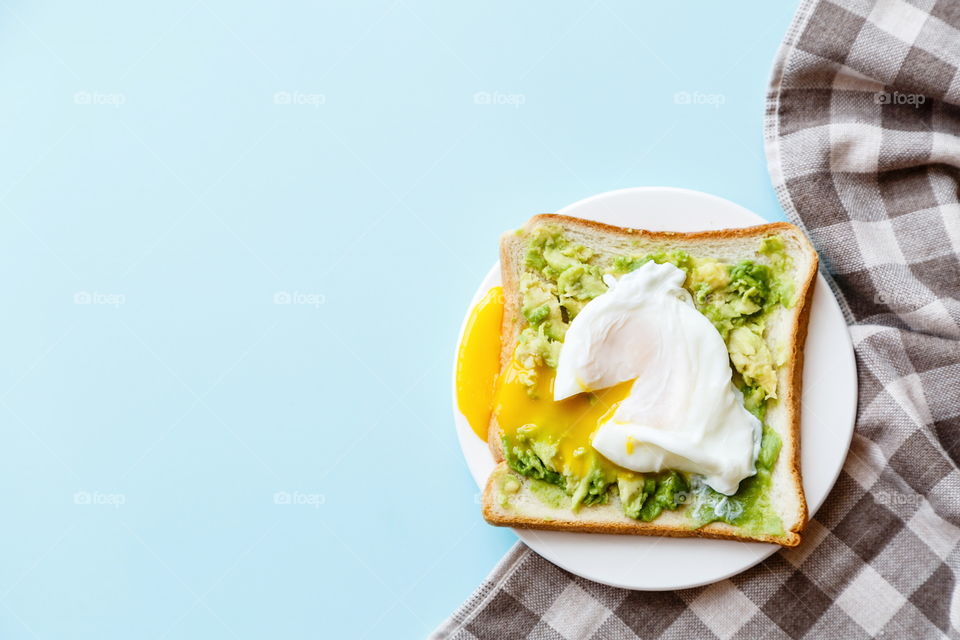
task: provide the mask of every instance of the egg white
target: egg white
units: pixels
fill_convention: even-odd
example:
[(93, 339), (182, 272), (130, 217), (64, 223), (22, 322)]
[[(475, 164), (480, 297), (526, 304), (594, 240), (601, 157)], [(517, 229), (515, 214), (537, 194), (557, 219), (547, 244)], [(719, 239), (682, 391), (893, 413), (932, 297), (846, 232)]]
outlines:
[(621, 382), (634, 380), (629, 394), (593, 436), (592, 447), (615, 464), (642, 474), (670, 469), (703, 475), (705, 483), (722, 494), (733, 495), (744, 478), (754, 475), (761, 435), (761, 422), (744, 408), (742, 396), (733, 384), (728, 352), (723, 340), (710, 321), (696, 309), (689, 293), (682, 287), (686, 273), (670, 263), (658, 264), (652, 261), (621, 277), (604, 276), (609, 290), (587, 303), (568, 328), (559, 357), (554, 386), (555, 401), (588, 391), (597, 393)]

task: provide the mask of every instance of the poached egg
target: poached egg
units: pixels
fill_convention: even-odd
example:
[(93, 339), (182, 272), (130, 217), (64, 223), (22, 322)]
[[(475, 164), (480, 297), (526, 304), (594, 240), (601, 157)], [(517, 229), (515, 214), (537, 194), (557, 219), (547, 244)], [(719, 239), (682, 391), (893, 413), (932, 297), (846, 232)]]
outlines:
[(570, 324), (561, 349), (553, 387), (553, 400), (562, 401), (588, 391), (602, 398), (605, 390), (613, 388), (622, 399), (592, 434), (592, 447), (614, 464), (645, 474), (670, 469), (703, 475), (705, 484), (725, 495), (735, 494), (741, 481), (756, 473), (755, 462), (760, 449), (761, 422), (744, 408), (742, 394), (734, 387), (726, 344), (711, 322), (696, 309), (689, 293), (682, 286), (687, 274), (672, 264), (649, 262), (618, 279), (608, 274), (603, 279), (610, 289), (587, 303)]

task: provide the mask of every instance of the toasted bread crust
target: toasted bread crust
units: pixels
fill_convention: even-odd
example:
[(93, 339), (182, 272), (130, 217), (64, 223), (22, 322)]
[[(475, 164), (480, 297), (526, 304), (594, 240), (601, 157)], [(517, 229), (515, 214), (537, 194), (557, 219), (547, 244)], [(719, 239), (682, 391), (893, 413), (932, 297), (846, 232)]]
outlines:
[[(807, 521), (807, 507), (803, 492), (800, 465), (800, 410), (804, 347), (818, 261), (816, 252), (796, 226), (783, 221), (749, 227), (695, 232), (652, 231), (619, 227), (598, 222), (553, 214), (541, 214), (530, 219), (520, 231), (528, 231), (542, 224), (556, 224), (568, 230), (580, 230), (657, 244), (733, 241), (764, 237), (773, 233), (783, 233), (795, 239), (806, 254), (808, 266), (805, 273), (797, 274), (796, 319), (791, 328), (789, 357), (778, 373), (786, 388), (781, 385), (781, 401), (786, 409), (789, 458), (784, 459), (797, 501), (794, 523), (782, 536), (754, 535), (726, 523), (713, 523), (697, 529), (630, 520), (596, 522), (564, 517), (538, 518), (515, 512), (507, 513), (496, 509), (493, 493), (493, 482), (498, 470), (491, 475), (483, 494), (483, 515), (489, 523), (500, 526), (597, 533), (717, 538), (734, 540), (771, 542), (786, 546), (796, 546)], [(501, 237), (500, 260), (505, 305), (503, 314), (500, 365), (502, 373), (512, 357), (523, 322), (520, 310), (519, 279), (523, 266), (518, 260), (525, 239), (521, 232), (510, 232)], [(500, 463), (497, 470), (506, 469), (497, 419), (492, 415), (488, 435), (488, 442), (494, 460)]]
[(497, 526), (508, 526), (513, 528), (621, 535), (637, 535), (679, 537), (693, 537), (755, 542), (768, 542), (787, 547), (797, 546), (801, 540), (799, 533), (792, 531), (785, 532), (783, 536), (763, 535), (750, 534), (725, 523), (713, 523), (697, 528), (660, 525), (656, 521), (648, 522), (626, 519), (613, 522), (590, 521), (556, 518), (538, 518), (519, 513), (506, 513), (496, 509), (494, 476), (509, 469), (505, 462), (501, 462), (492, 474), (485, 487), (482, 498), (482, 513), (485, 520), (490, 524)]
[(789, 469), (794, 483), (799, 490), (797, 494), (799, 501), (798, 525), (790, 530), (797, 535), (805, 529), (808, 519), (808, 509), (802, 484), (800, 449), (801, 439), (801, 411), (804, 350), (808, 330), (809, 318), (818, 267), (818, 257), (812, 261), (809, 271), (804, 278), (803, 288), (798, 294), (798, 303), (799, 307), (797, 320), (794, 330), (790, 357), (785, 365), (790, 383), (787, 399), (789, 405), (790, 431), (793, 443), (793, 453)]

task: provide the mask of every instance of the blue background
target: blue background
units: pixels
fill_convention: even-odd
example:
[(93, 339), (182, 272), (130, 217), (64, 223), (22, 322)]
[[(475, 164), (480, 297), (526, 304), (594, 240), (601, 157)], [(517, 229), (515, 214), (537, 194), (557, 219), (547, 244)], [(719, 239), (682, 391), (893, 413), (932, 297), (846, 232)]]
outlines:
[(638, 185), (684, 186), (725, 196), (771, 219), (782, 219), (762, 158), (762, 117), (769, 66), (794, 9), (790, 2), (553, 3), (293, 2), (36, 3), (8, 0), (0, 6), (0, 106), (4, 136), (0, 170), (0, 297), (4, 303), (0, 353), (0, 506), (0, 638), (423, 637), (467, 597), (516, 538), (511, 531), (486, 527), (456, 441), (450, 409), (450, 373), (457, 331), (471, 294), (496, 255), (497, 236), (537, 212), (551, 211), (598, 192)]

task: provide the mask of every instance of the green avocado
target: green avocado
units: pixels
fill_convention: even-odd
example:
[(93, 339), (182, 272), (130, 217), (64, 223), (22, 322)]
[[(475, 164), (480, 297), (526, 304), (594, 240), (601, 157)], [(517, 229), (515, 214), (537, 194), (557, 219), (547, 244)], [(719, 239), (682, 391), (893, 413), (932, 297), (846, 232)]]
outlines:
[(566, 308), (570, 321), (574, 318), (585, 303), (605, 292), (608, 288), (602, 279), (602, 273), (598, 267), (588, 264), (580, 264), (568, 268), (560, 274), (557, 280), (557, 287), (560, 303)]
[(656, 480), (651, 476), (629, 473), (622, 473), (618, 478), (617, 483), (621, 505), (624, 512), (628, 517), (639, 519), (643, 505), (647, 498), (656, 491)]
[(530, 326), (536, 328), (542, 327), (545, 335), (552, 340), (562, 342), (566, 331), (567, 325), (563, 318), (556, 292), (556, 286), (539, 280), (527, 273), (520, 280), (520, 290), (522, 297), (522, 304), (521, 311)]
[(732, 330), (727, 341), (727, 345), (731, 361), (736, 369), (741, 375), (746, 386), (762, 389), (766, 398), (777, 398), (776, 390), (777, 380), (774, 358), (766, 342), (762, 337), (763, 329), (755, 325), (742, 325)]
[[(711, 259), (695, 258), (680, 250), (603, 258), (590, 249), (567, 238), (559, 226), (546, 225), (529, 233), (524, 260), (529, 272), (521, 278), (522, 314), (528, 325), (521, 330), (514, 358), (522, 366), (521, 378), (532, 390), (538, 366), (555, 368), (567, 328), (586, 303), (606, 291), (603, 274), (623, 275), (650, 261), (673, 264), (686, 273), (685, 287), (692, 295), (697, 309), (710, 320), (727, 344), (736, 385), (742, 393), (745, 407), (764, 422), (767, 404), (776, 401), (776, 368), (780, 363), (763, 338), (768, 314), (777, 307), (792, 307), (794, 294), (787, 272), (793, 267), (781, 236), (764, 237), (757, 250), (760, 258), (731, 264)], [(769, 503), (770, 474), (781, 448), (779, 436), (764, 424), (756, 475), (744, 480), (736, 494), (730, 497), (713, 491), (698, 477), (671, 471), (654, 474), (619, 473), (615, 480), (596, 465), (583, 478), (570, 475), (555, 467), (556, 444), (520, 433), (514, 442), (503, 441), (506, 461), (512, 470), (535, 480), (530, 486), (542, 501), (578, 508), (582, 505), (605, 504), (615, 484), (626, 516), (651, 522), (664, 511), (685, 508), (696, 527), (720, 520), (745, 527), (753, 531), (774, 534), (782, 532), (782, 525)]]
[(515, 359), (529, 372), (522, 378), (531, 388), (536, 381), (535, 368), (540, 365), (555, 367), (561, 344), (570, 322), (588, 301), (605, 292), (607, 288), (602, 279), (603, 271), (595, 264), (597, 257), (592, 250), (580, 244), (569, 241), (558, 226), (546, 225), (532, 232), (527, 242), (525, 264), (532, 271), (523, 275), (520, 282), (522, 300), (521, 311), (528, 325), (521, 333)]
[(675, 471), (668, 471), (658, 474), (655, 493), (646, 500), (640, 513), (640, 518), (645, 521), (651, 521), (660, 515), (663, 510), (674, 510), (685, 503), (688, 484), (683, 475)]
[(609, 488), (611, 484), (607, 479), (603, 470), (596, 464), (585, 476), (577, 481), (571, 495), (572, 503), (574, 510), (578, 509), (582, 505), (604, 504), (608, 502), (609, 496)]
[(659, 252), (642, 256), (617, 256), (613, 258), (609, 270), (612, 274), (621, 275), (630, 272), (638, 268), (647, 262), (653, 261), (659, 264), (670, 263), (689, 274), (692, 264), (692, 260), (688, 253), (681, 250), (675, 250), (668, 252)]
[(545, 225), (533, 231), (528, 240), (525, 261), (528, 267), (544, 276), (547, 280), (555, 282), (561, 273), (570, 267), (589, 262), (594, 255), (592, 250), (580, 244), (571, 242), (567, 239), (561, 228), (555, 225)]
[(665, 510), (676, 510), (686, 502), (688, 483), (683, 475), (675, 471), (667, 471), (657, 474), (622, 474), (618, 479), (618, 488), (623, 512), (629, 517), (647, 522), (654, 520)]
[(528, 486), (532, 494), (545, 504), (556, 509), (570, 508), (572, 507), (570, 496), (561, 488), (554, 484), (539, 480), (530, 480)]
[(502, 441), (505, 458), (509, 467), (518, 473), (555, 487), (566, 496), (572, 509), (576, 510), (582, 505), (605, 504), (609, 499), (609, 491), (612, 481), (608, 480), (602, 468), (596, 464), (582, 479), (570, 475), (566, 476), (556, 469), (552, 462), (556, 455), (556, 444), (524, 435), (522, 428), (514, 442), (504, 436)]
[(758, 534), (781, 535), (783, 531), (782, 523), (772, 507), (769, 494), (772, 481), (772, 470), (779, 454), (782, 442), (776, 433), (764, 424), (760, 451), (756, 463), (756, 474), (742, 481), (738, 490), (733, 496), (726, 496), (715, 491), (698, 479), (693, 484), (690, 515), (697, 527), (713, 522), (720, 521), (739, 526)]
[[(513, 443), (505, 436), (502, 440), (504, 455), (509, 467), (520, 474), (564, 488), (566, 484), (564, 476), (555, 469), (551, 463), (546, 461), (535, 452), (529, 439), (517, 438), (524, 441)], [(541, 441), (537, 441), (542, 454), (544, 447), (549, 445)]]

